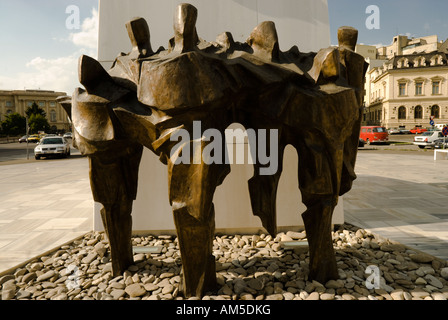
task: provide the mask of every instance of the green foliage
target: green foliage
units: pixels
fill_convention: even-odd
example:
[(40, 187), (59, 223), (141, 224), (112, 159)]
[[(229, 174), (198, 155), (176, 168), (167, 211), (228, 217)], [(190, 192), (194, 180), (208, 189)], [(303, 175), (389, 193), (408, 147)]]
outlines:
[(38, 114), (43, 115), (41, 116), (46, 117), (46, 112), (35, 103), (37, 102), (33, 102), (32, 106), (28, 108), (27, 109), (25, 112), (28, 118), (30, 118), (33, 114), (37, 115)]
[(11, 113), (5, 116), (5, 121), (1, 122), (1, 126), (3, 134), (10, 135), (12, 136), (17, 135), (24, 134), (26, 131), (26, 118), (22, 116), (18, 113)]
[(43, 131), (47, 132), (50, 130), (50, 126), (46, 118), (41, 114), (32, 114), (29, 118), (29, 124), (30, 132), (31, 134), (38, 133), (38, 131)]

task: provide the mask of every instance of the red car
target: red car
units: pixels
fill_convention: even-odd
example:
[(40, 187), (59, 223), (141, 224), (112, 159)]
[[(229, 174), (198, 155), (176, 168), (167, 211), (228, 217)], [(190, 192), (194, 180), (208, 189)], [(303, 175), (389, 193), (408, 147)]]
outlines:
[(365, 141), (366, 144), (369, 145), (372, 143), (389, 143), (389, 132), (384, 127), (380, 126), (362, 126), (361, 129), (360, 138)]
[(424, 128), (420, 127), (415, 127), (412, 129), (410, 129), (410, 132), (413, 134), (420, 134), (424, 132), (427, 132), (428, 130)]

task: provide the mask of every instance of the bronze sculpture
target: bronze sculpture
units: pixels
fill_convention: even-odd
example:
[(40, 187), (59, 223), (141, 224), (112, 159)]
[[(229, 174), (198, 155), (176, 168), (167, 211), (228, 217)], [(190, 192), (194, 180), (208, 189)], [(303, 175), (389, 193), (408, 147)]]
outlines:
[(269, 233), (276, 234), (276, 193), (281, 171), (283, 151), (287, 144), (293, 145), (299, 152), (299, 185), (307, 210), (302, 214), (309, 243), (310, 259), (310, 278), (323, 282), (338, 277), (331, 236), (331, 218), (339, 196), (349, 191), (356, 176), (354, 172), (360, 126), (364, 79), (367, 65), (362, 57), (354, 52), (358, 31), (349, 27), (339, 28), (339, 46), (321, 50), (317, 53), (301, 53), (296, 46), (285, 52), (280, 51), (274, 22), (263, 22), (254, 29), (246, 43), (235, 42), (229, 32), (221, 33), (213, 43), (199, 39), (196, 29), (197, 9), (190, 4), (179, 4), (174, 21), (174, 37), (170, 40), (168, 49), (161, 48), (155, 52), (151, 48), (149, 28), (143, 18), (133, 18), (126, 26), (133, 48), (129, 54), (121, 54), (108, 72), (96, 60), (84, 55), (79, 59), (79, 80), (86, 90), (78, 88), (71, 98), (61, 97), (60, 101), (71, 117), (74, 127), (74, 140), (81, 153), (89, 157), (91, 186), (94, 200), (102, 204), (101, 215), (110, 244), (114, 275), (120, 275), (133, 261), (131, 239), (132, 226), (131, 213), (137, 191), (138, 169), (144, 146), (152, 150), (168, 168), (169, 194), (181, 252), (183, 271), (183, 291), (185, 296), (200, 296), (216, 287), (215, 260), (212, 251), (214, 235), (214, 209), (212, 201), (215, 190), (231, 170), (221, 153), (210, 164), (201, 157), (205, 149), (220, 143), (225, 149), (225, 142), (215, 141), (202, 134), (187, 141), (179, 140), (186, 131), (191, 136), (198, 121), (204, 130), (213, 129), (223, 133), (230, 123), (239, 122), (246, 128), (260, 129), (278, 133), (277, 139), (266, 141), (268, 150), (278, 150), (278, 169), (269, 171), (264, 161), (255, 161), (254, 175), (249, 182), (252, 209)]

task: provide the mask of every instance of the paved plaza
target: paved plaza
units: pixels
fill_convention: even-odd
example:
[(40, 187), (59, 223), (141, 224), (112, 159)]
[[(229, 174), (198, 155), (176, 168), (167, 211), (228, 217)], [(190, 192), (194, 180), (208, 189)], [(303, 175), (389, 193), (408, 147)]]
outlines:
[(90, 188), (88, 168), (88, 160), (80, 157), (76, 159), (64, 160), (45, 160), (16, 164), (0, 166), (0, 273), (39, 255), (43, 254), (91, 231), (93, 226), (93, 201)]
[[(356, 169), (358, 177), (349, 193), (344, 196), (344, 212), (346, 222), (443, 259), (448, 259), (448, 160), (433, 161), (433, 151), (421, 152), (382, 152), (365, 149), (359, 151)], [(90, 189), (88, 173), (88, 159), (76, 155), (71, 160), (55, 160), (33, 161), (17, 164), (0, 165), (0, 274), (35, 257), (43, 254), (91, 231), (93, 227), (93, 202)]]
[(442, 160), (434, 161), (433, 151), (429, 150), (425, 152), (378, 153), (367, 150), (360, 150), (355, 170), (359, 178), (355, 181), (352, 189), (344, 198), (344, 213), (346, 222), (353, 224), (390, 239), (428, 253), (434, 256), (448, 260), (448, 160)]

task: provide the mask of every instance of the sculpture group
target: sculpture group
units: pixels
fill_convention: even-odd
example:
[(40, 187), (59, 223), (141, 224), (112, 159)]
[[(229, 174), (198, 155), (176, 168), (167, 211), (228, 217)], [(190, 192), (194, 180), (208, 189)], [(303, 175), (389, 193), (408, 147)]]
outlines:
[[(277, 130), (278, 170), (268, 175), (259, 173), (265, 164), (255, 160), (254, 175), (248, 183), (253, 214), (258, 215), (268, 233), (276, 234), (276, 193), (281, 171), (283, 151), (289, 143), (297, 149), (299, 156), (298, 180), (303, 202), (308, 209), (302, 214), (308, 239), (310, 258), (310, 278), (323, 282), (338, 277), (331, 235), (332, 214), (340, 196), (349, 191), (356, 176), (354, 172), (361, 118), (364, 78), (367, 66), (363, 57), (354, 52), (358, 31), (349, 27), (341, 27), (338, 34), (339, 46), (323, 49), (316, 53), (302, 53), (296, 46), (285, 52), (280, 51), (274, 22), (263, 22), (254, 29), (245, 43), (236, 42), (229, 32), (221, 33), (213, 43), (199, 39), (196, 29), (197, 9), (190, 4), (179, 4), (174, 15), (174, 37), (170, 40), (168, 49), (152, 50), (147, 22), (142, 18), (133, 18), (126, 26), (132, 45), (132, 51), (117, 57), (111, 69), (107, 71), (94, 59), (83, 55), (79, 61), (79, 80), (85, 89), (78, 88), (71, 96), (58, 99), (70, 116), (74, 127), (74, 140), (78, 149), (89, 158), (91, 187), (94, 200), (102, 204), (101, 216), (110, 244), (113, 274), (118, 276), (133, 263), (131, 239), (132, 227), (132, 205), (137, 193), (138, 173), (143, 147), (149, 148), (168, 166), (169, 200), (172, 207), (182, 260), (183, 276), (182, 288), (185, 296), (199, 296), (216, 288), (215, 259), (212, 253), (214, 234), (214, 219), (213, 194), (231, 170), (226, 161), (211, 163), (194, 161), (178, 163), (183, 151), (195, 144), (201, 151), (213, 142), (205, 136), (183, 143), (173, 138), (182, 130), (192, 133), (193, 122), (200, 121), (203, 130), (214, 129), (223, 132), (231, 123), (241, 123), (245, 128)], [(272, 150), (267, 139), (267, 150)]]

